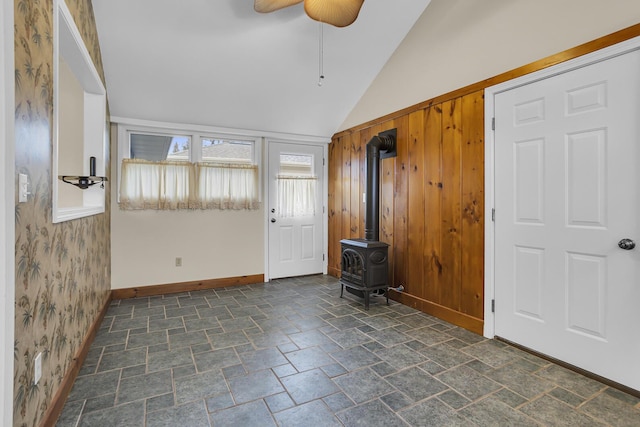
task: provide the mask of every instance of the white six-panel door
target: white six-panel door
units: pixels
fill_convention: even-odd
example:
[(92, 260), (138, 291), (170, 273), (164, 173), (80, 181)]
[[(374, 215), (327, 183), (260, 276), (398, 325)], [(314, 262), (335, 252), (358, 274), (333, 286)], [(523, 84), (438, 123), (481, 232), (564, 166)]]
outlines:
[(627, 251), (617, 246), (620, 240), (627, 238), (640, 244), (640, 131), (640, 52), (635, 51), (495, 94), (494, 173), (495, 216), (493, 265), (495, 297), (495, 335), (507, 339), (640, 391), (640, 247)]

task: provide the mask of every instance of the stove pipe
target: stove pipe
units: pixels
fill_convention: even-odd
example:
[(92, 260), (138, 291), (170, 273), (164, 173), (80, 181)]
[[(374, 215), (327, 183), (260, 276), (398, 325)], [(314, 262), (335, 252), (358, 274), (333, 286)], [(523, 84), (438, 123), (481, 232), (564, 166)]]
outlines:
[(380, 158), (396, 157), (396, 142), (397, 130), (393, 129), (388, 131), (382, 132), (372, 138), (366, 145), (366, 186), (365, 227), (365, 240), (372, 241), (379, 241), (380, 179)]

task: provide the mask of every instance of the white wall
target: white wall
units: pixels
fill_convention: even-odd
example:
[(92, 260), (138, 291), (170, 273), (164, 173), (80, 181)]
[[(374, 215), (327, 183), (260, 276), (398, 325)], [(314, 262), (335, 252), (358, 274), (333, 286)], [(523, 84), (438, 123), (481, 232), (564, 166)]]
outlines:
[[(264, 214), (262, 210), (254, 211), (123, 211), (119, 209), (115, 197), (116, 192), (114, 187), (112, 205), (111, 233), (112, 239), (112, 289), (231, 277), (264, 273)], [(175, 267), (175, 257), (182, 257), (182, 267)]]
[[(117, 202), (118, 138), (125, 136), (113, 125), (111, 147), (112, 171), (110, 184), (112, 188), (111, 213), (111, 267), (112, 289), (167, 284), (259, 274), (264, 273), (264, 209), (253, 211), (186, 210), (174, 211), (153, 211), (149, 210), (131, 211), (120, 210)], [(176, 257), (182, 257), (182, 267), (176, 267)]]
[[(121, 211), (117, 203), (118, 183), (118, 138), (126, 138), (126, 132), (113, 125), (111, 147), (112, 171), (109, 185), (112, 185), (111, 214), (111, 244), (112, 260), (111, 267), (112, 289), (116, 289), (253, 275), (265, 273), (265, 235), (267, 218), (264, 211), (267, 196), (262, 194), (262, 207), (255, 211), (186, 210), (174, 211)], [(113, 121), (124, 125), (141, 126), (145, 128), (182, 129), (178, 134), (184, 134), (184, 128), (203, 134), (240, 135), (284, 141), (328, 144), (329, 139), (297, 135), (167, 123), (112, 117)], [(182, 257), (182, 267), (176, 267), (176, 257)], [(262, 174), (266, 166), (262, 155)]]
[(640, 1), (636, 0), (446, 0), (433, 0), (342, 125), (343, 130), (532, 62), (630, 26), (640, 22)]
[(3, 1), (0, 7), (0, 28), (2, 28), (2, 40), (0, 44), (0, 204), (0, 313), (0, 371), (0, 422), (4, 425), (12, 425), (13, 413), (13, 354), (14, 342), (15, 258), (14, 254), (15, 238), (15, 217), (14, 212), (15, 184), (14, 165), (15, 161), (14, 148), (14, 110), (15, 106), (14, 89), (14, 35), (13, 2)]
[[(58, 170), (60, 175), (84, 175), (85, 152), (84, 147), (84, 120), (79, 118), (84, 118), (85, 107), (84, 103), (85, 91), (77, 77), (62, 56), (60, 55), (58, 73), (58, 124)], [(68, 185), (58, 185), (58, 208), (78, 207), (83, 205), (83, 191), (74, 186)]]

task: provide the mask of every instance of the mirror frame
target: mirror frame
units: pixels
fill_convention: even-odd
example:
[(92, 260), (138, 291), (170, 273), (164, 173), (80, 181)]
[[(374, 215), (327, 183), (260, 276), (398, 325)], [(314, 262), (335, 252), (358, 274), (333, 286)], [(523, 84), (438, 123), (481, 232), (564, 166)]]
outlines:
[[(64, 0), (54, 0), (54, 41), (53, 52), (54, 78), (53, 109), (52, 198), (52, 222), (56, 223), (98, 214), (105, 212), (105, 202), (106, 192), (99, 184), (84, 190), (76, 188), (75, 191), (82, 191), (82, 205), (63, 208), (59, 206), (59, 185), (69, 185), (59, 179), (59, 175), (89, 175), (89, 157), (96, 157), (96, 176), (105, 176), (108, 130), (106, 119), (106, 90), (71, 14)], [(60, 59), (61, 55), (71, 69), (84, 91), (84, 114), (82, 118), (83, 136), (83, 164), (78, 164), (76, 171), (59, 170), (58, 165), (60, 146), (65, 142), (60, 140), (60, 89), (59, 85)]]

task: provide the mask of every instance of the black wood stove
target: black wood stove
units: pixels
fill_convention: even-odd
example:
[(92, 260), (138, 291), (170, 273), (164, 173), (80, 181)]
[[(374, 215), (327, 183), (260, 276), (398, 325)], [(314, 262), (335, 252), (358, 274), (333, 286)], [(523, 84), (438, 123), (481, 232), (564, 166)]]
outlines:
[(346, 285), (347, 291), (363, 298), (364, 300), (365, 309), (369, 309), (370, 293), (379, 290), (384, 290), (387, 304), (388, 304), (388, 244), (377, 241), (368, 241), (364, 239), (345, 239), (341, 241), (341, 260), (342, 264), (341, 279), (341, 298)]
[(396, 128), (379, 134), (371, 139), (366, 147), (366, 186), (365, 239), (341, 239), (341, 298), (345, 290), (364, 299), (365, 310), (369, 310), (370, 293), (381, 290), (385, 293), (387, 306), (388, 302), (388, 276), (389, 272), (388, 261), (388, 244), (379, 240), (379, 211), (380, 207), (379, 192), (380, 158), (394, 157), (396, 153)]

